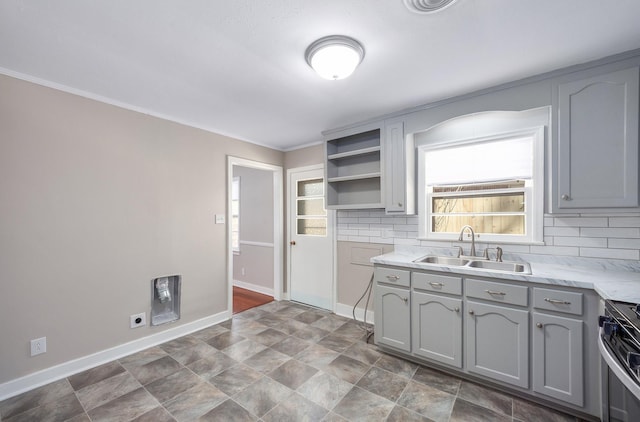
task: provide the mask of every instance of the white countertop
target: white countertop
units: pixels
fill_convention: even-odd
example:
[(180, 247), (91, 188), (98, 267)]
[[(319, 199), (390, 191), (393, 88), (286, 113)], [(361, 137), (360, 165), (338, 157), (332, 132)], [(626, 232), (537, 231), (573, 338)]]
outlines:
[(531, 274), (497, 272), (467, 267), (449, 266), (433, 264), (416, 263), (412, 262), (427, 255), (442, 255), (442, 251), (426, 248), (411, 247), (398, 249), (394, 252), (371, 258), (371, 263), (386, 265), (453, 273), (472, 276), (482, 276), (513, 281), (520, 281), (590, 289), (594, 290), (603, 298), (640, 304), (640, 263), (614, 260), (608, 262), (571, 258), (535, 255), (505, 256), (505, 261), (528, 262), (531, 268)]

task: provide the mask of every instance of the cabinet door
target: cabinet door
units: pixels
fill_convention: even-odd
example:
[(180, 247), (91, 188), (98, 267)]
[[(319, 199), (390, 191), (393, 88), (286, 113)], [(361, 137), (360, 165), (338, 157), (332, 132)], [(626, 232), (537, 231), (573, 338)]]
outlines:
[(468, 301), (466, 319), (466, 351), (467, 363), (469, 371), (524, 388), (529, 387), (528, 376), (529, 365), (528, 358), (528, 311), (484, 304)]
[(414, 176), (413, 147), (405, 140), (404, 127), (403, 121), (394, 123), (388, 123), (385, 127), (384, 150), (385, 209), (388, 214), (415, 214), (414, 188)]
[(533, 372), (533, 390), (537, 392), (583, 407), (584, 398), (583, 389), (583, 321), (537, 313), (533, 313), (532, 358)]
[(564, 209), (638, 207), (638, 134), (639, 70), (635, 67), (558, 85), (558, 116), (557, 177), (554, 201), (556, 210)]
[(408, 289), (386, 286), (380, 284), (376, 284), (375, 289), (375, 306), (374, 313), (375, 327), (374, 336), (376, 344), (380, 344), (392, 347), (403, 351), (410, 352), (411, 348), (410, 343), (410, 294)]
[(462, 368), (462, 317), (461, 313), (462, 303), (461, 299), (446, 297), (413, 291), (411, 299), (412, 315), (412, 336), (413, 354), (459, 368)]

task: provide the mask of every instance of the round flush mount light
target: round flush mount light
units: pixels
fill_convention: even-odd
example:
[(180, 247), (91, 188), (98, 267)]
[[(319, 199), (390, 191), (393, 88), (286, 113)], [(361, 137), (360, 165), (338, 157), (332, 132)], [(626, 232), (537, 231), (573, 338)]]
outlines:
[(354, 39), (346, 36), (338, 35), (331, 35), (317, 40), (308, 47), (305, 53), (305, 58), (308, 64), (322, 77), (326, 79), (333, 80), (343, 79), (351, 75), (364, 58), (364, 49), (360, 43)]
[(456, 0), (404, 0), (404, 4), (410, 11), (418, 13), (430, 13), (438, 11), (443, 9), (447, 7), (452, 4)]

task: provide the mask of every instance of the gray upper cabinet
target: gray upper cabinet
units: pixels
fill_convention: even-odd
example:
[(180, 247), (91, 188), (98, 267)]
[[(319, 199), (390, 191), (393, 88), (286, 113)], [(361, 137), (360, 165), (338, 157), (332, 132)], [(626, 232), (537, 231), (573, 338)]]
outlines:
[(326, 205), (328, 209), (350, 209), (383, 208), (382, 162), (383, 150), (381, 139), (383, 135), (383, 123), (377, 123), (335, 133), (326, 141), (326, 161), (325, 165), (326, 177)]
[(383, 141), (385, 154), (384, 165), (385, 196), (384, 200), (385, 208), (387, 214), (408, 214), (410, 215), (415, 213), (415, 169), (414, 148), (412, 140), (406, 137), (404, 131), (404, 125), (403, 121), (389, 121), (385, 123), (385, 133)]
[(553, 163), (554, 180), (552, 188), (552, 212), (571, 212), (603, 210), (612, 211), (638, 207), (638, 173), (639, 71), (637, 66), (624, 69), (618, 67), (605, 66), (567, 76), (555, 82), (555, 108), (557, 112), (557, 139)]

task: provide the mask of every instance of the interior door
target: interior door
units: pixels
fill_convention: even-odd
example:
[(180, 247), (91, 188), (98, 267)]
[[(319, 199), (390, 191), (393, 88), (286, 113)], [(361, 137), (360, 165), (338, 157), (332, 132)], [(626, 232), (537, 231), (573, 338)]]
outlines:
[(290, 300), (333, 311), (334, 284), (333, 279), (334, 268), (333, 237), (333, 224), (334, 212), (326, 210), (324, 192), (324, 173), (322, 168), (291, 170), (289, 174), (289, 230)]

